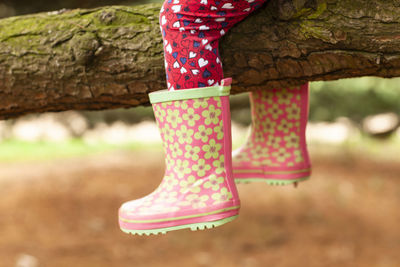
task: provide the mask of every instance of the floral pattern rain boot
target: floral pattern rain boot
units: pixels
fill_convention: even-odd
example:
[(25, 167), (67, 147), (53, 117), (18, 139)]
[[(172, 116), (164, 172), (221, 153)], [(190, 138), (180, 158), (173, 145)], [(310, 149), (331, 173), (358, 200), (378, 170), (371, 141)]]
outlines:
[(119, 211), (119, 224), (123, 232), (134, 234), (156, 234), (186, 228), (193, 230), (211, 228), (231, 221), (238, 216), (240, 204), (236, 186), (233, 180), (231, 154), (231, 130), (229, 98), (231, 79), (225, 79), (220, 86), (181, 90), (177, 91), (160, 91), (149, 94), (164, 146), (166, 161), (166, 169), (164, 178), (158, 188), (152, 193), (140, 199), (127, 202), (122, 205)]
[(311, 167), (305, 139), (305, 133), (308, 115), (309, 84), (298, 87), (285, 89), (261, 90), (250, 93), (250, 98), (252, 117), (252, 124), (250, 134), (245, 145), (233, 153), (233, 171), (236, 184), (257, 181), (265, 182), (271, 185), (284, 185), (306, 180), (311, 175)]

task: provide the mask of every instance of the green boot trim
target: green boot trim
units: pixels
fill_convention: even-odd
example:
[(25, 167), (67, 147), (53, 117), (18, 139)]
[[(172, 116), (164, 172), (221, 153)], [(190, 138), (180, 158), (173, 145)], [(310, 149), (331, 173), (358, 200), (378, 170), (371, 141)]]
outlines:
[(163, 90), (154, 92), (149, 94), (150, 101), (152, 104), (157, 103), (181, 100), (212, 97), (221, 96), (228, 96), (230, 93), (231, 86), (226, 86), (220, 85), (222, 86), (216, 86), (199, 88), (187, 89), (177, 90), (173, 91)]
[(209, 229), (220, 226), (229, 222), (233, 221), (238, 215), (234, 216), (215, 221), (198, 223), (182, 225), (171, 227), (147, 230), (130, 230), (121, 228), (122, 231), (128, 234), (136, 235), (135, 234), (142, 236), (143, 234), (148, 236), (152, 234), (154, 235), (158, 235), (159, 233), (164, 234), (171, 231), (184, 229), (189, 228), (193, 231), (200, 230)]

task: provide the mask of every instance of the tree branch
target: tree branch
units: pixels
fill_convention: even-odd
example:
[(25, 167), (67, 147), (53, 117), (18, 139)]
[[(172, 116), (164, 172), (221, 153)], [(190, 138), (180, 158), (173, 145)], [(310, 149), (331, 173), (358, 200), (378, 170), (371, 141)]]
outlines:
[[(27, 113), (79, 109), (105, 109), (135, 106), (148, 103), (147, 93), (165, 88), (162, 43), (158, 23), (159, 5), (129, 7), (114, 6), (88, 10), (67, 10), (11, 18), (0, 20), (0, 119), (13, 118)], [(220, 44), (226, 77), (234, 77), (234, 92), (239, 92), (295, 85), (314, 80), (329, 80), (370, 75), (385, 77), (400, 76), (400, 2), (396, 0), (363, 1), (359, 0), (271, 0), (267, 5), (230, 31)]]

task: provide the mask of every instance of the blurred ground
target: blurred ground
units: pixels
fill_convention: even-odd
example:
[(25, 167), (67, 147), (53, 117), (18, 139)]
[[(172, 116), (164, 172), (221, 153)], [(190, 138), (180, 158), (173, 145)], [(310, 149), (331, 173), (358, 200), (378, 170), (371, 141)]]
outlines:
[[(308, 124), (307, 135), (314, 166), (313, 178), (296, 189), (292, 187), (272, 187), (262, 184), (240, 185), (239, 190), (242, 202), (241, 216), (234, 222), (212, 230), (193, 232), (188, 230), (170, 233), (164, 236), (139, 237), (125, 235), (118, 229), (117, 210), (123, 202), (144, 196), (156, 188), (163, 175), (163, 156), (160, 137), (150, 108), (137, 108), (133, 110), (79, 113), (74, 111), (28, 116), (12, 121), (0, 121), (0, 267), (105, 267), (212, 266), (253, 267), (262, 266), (285, 267), (293, 266), (306, 267), (400, 267), (400, 161), (399, 92), (395, 81), (363, 79), (361, 83), (347, 80), (325, 89), (325, 84), (314, 85), (311, 104), (315, 120)], [(232, 130), (234, 147), (239, 146), (248, 130), (244, 125), (249, 123), (248, 101), (245, 95), (232, 98), (234, 124)], [(371, 114), (380, 114), (376, 129), (385, 134), (373, 134), (365, 130), (364, 123)], [(351, 87), (358, 97), (347, 95)]]
[(117, 210), (122, 202), (143, 196), (155, 188), (160, 181), (163, 171), (163, 155), (160, 149), (109, 152), (79, 158), (9, 164), (0, 163), (0, 266), (56, 266), (95, 267), (108, 266), (280, 266), (335, 266), (350, 267), (364, 266), (395, 267), (400, 266), (400, 176), (399, 158), (389, 161), (341, 150), (319, 153), (320, 148), (313, 147), (314, 174), (311, 180), (300, 185), (298, 189), (291, 187), (271, 187), (262, 184), (240, 185), (239, 189), (242, 202), (241, 215), (236, 221), (216, 229), (196, 232), (180, 231), (161, 236), (142, 237), (123, 234), (117, 227)]

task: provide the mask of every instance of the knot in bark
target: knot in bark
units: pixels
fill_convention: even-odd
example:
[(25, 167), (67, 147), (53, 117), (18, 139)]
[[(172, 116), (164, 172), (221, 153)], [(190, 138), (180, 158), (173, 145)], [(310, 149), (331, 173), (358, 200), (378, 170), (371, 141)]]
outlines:
[(97, 39), (95, 34), (88, 32), (83, 33), (85, 34), (77, 34), (71, 39), (70, 44), (73, 60), (77, 62), (80, 65), (88, 65), (92, 60), (95, 55), (97, 50), (100, 48), (100, 44), (98, 40)]
[(101, 22), (107, 25), (111, 24), (116, 18), (116, 14), (114, 10), (104, 10), (104, 11), (100, 13), (99, 18), (100, 22)]
[(318, 6), (317, 0), (276, 0), (271, 3), (271, 4), (276, 11), (274, 14), (275, 18), (285, 21), (290, 20), (294, 18), (296, 18), (299, 13), (302, 14), (302, 10), (316, 10)]

